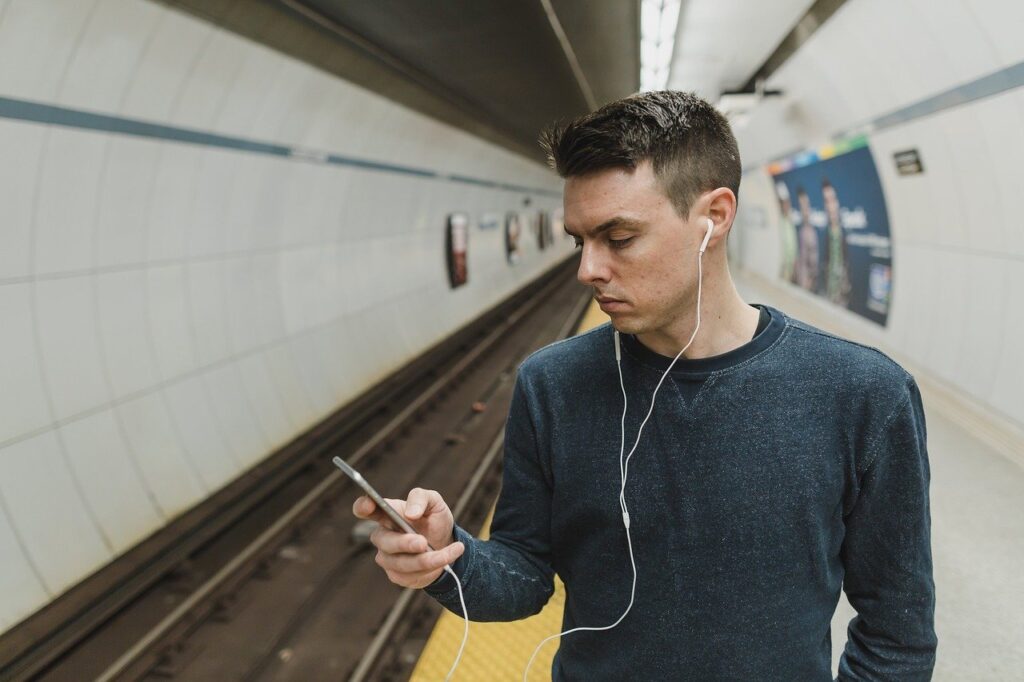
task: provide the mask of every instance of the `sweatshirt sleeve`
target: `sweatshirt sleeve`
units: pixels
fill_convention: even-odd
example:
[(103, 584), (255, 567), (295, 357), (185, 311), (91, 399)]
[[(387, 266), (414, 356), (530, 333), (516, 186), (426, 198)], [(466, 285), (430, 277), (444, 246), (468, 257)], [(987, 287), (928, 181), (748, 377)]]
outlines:
[(938, 640), (934, 630), (935, 594), (930, 536), (929, 482), (930, 473), (926, 444), (926, 426), (921, 397), (915, 381), (909, 374), (899, 405), (889, 415), (882, 430), (867, 447), (866, 465), (859, 475), (859, 491), (856, 502), (845, 520), (846, 532), (840, 555), (846, 571), (843, 588), (858, 615), (849, 622), (847, 643), (839, 662), (839, 682), (897, 680), (904, 682), (931, 680)]
[[(452, 567), (461, 582), (469, 619), (475, 621), (511, 621), (539, 613), (554, 591), (550, 551), (551, 486), (541, 463), (541, 453), (529, 408), (527, 383), (519, 370), (505, 430), (502, 487), (496, 506), (489, 540), (480, 540), (456, 525), (455, 536), (467, 549)], [(463, 612), (455, 579), (444, 571), (439, 578), (424, 590), (446, 608), (461, 617)]]

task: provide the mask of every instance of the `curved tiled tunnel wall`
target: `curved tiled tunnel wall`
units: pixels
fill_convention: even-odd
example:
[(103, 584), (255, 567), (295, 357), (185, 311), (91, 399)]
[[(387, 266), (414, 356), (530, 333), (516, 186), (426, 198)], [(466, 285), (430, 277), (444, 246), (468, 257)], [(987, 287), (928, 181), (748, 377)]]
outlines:
[[(1015, 431), (1024, 434), (1024, 366), (1017, 357), (1024, 335), (1024, 308), (1017, 299), (1024, 290), (1024, 208), (1022, 204), (1021, 162), (1024, 146), (1024, 4), (988, 0), (912, 1), (858, 0), (846, 3), (772, 78), (769, 85), (782, 89), (789, 99), (765, 103), (737, 133), (746, 168), (738, 222), (743, 266), (768, 278), (777, 279), (780, 250), (777, 230), (754, 227), (765, 223), (752, 214), (777, 217), (778, 207), (770, 177), (757, 164), (802, 148), (813, 149), (868, 122), (874, 129), (868, 137), (886, 199), (893, 245), (892, 304), (885, 329), (812, 296), (816, 302), (876, 343), (951, 385)], [(922, 175), (899, 176), (892, 157), (894, 151), (918, 148), (926, 171)]]
[[(571, 244), (559, 238), (546, 252), (524, 237), (524, 258), (515, 268), (505, 263), (503, 229), (477, 230), (479, 216), (519, 209), (530, 195), (532, 211), (560, 206), (560, 181), (543, 167), (213, 26), (155, 3), (137, 0), (93, 0), (63, 3), (0, 0), (0, 203), (4, 208), (0, 288), (0, 629), (6, 629), (258, 461), (399, 365), (570, 254)], [(444, 219), (453, 210), (472, 216), (467, 285), (450, 291), (445, 268)]]

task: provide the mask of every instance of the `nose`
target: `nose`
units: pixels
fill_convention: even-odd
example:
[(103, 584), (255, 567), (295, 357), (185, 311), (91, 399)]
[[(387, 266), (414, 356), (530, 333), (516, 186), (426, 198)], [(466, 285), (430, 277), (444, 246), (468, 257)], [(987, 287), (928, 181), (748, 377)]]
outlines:
[(606, 260), (591, 245), (583, 244), (581, 258), (577, 273), (577, 277), (578, 281), (585, 285), (592, 286), (596, 283), (604, 283), (608, 282), (610, 274)]

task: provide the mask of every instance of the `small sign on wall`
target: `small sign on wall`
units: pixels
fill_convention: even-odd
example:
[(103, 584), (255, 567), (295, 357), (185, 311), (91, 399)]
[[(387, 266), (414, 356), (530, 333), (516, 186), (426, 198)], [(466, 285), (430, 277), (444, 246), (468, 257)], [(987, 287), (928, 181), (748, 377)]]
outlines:
[(899, 151), (894, 153), (894, 158), (897, 170), (900, 175), (910, 175), (923, 173), (923, 166), (917, 149), (908, 149), (910, 150)]
[(467, 257), (469, 218), (465, 213), (453, 213), (448, 216), (446, 234), (446, 252), (450, 287), (454, 289), (466, 283), (468, 278), (467, 267)]
[(522, 231), (520, 217), (517, 212), (507, 212), (506, 219), (505, 240), (507, 261), (511, 265), (515, 265), (520, 261), (522, 254), (520, 248), (519, 242)]

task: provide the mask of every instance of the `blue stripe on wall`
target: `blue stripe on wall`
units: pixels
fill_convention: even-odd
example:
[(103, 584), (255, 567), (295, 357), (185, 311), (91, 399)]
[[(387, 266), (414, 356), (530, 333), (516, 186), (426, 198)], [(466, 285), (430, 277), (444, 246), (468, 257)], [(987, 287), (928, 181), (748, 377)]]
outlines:
[(16, 99), (0, 97), (0, 118), (149, 138), (295, 159), (304, 161), (357, 168), (364, 170), (416, 176), (515, 192), (561, 197), (561, 192), (528, 187), (452, 174), (445, 174), (430, 170), (299, 148), (171, 126)]
[[(868, 133), (916, 120), (948, 109), (966, 104), (1024, 86), (1024, 62), (1020, 62), (987, 75), (954, 87), (876, 118), (870, 121)], [(743, 172), (760, 171), (768, 161), (744, 166)], [(790, 156), (799, 150), (794, 150), (785, 154), (774, 156), (773, 160)], [(851, 134), (847, 131), (833, 136), (833, 139), (841, 139)], [(863, 131), (863, 127), (856, 129)]]
[(872, 120), (873, 127), (877, 130), (904, 123), (987, 97), (993, 96), (1024, 85), (1024, 61), (952, 88)]

